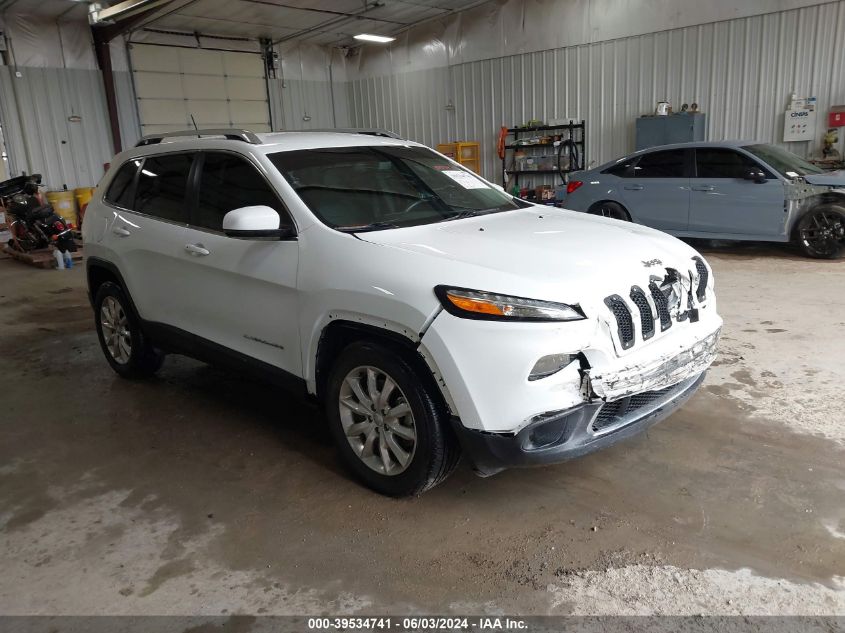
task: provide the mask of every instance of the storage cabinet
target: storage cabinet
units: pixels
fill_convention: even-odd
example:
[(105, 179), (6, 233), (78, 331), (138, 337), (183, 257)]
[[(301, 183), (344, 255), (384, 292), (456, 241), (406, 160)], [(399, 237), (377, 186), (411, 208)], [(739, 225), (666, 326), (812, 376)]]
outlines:
[(478, 142), (468, 142), (459, 142), (440, 144), (437, 145), (437, 151), (447, 156), (476, 173), (480, 173), (480, 147)]
[(679, 113), (663, 116), (647, 116), (639, 117), (636, 121), (636, 150), (644, 149), (661, 145), (686, 142), (704, 141), (706, 133), (706, 115), (702, 113)]

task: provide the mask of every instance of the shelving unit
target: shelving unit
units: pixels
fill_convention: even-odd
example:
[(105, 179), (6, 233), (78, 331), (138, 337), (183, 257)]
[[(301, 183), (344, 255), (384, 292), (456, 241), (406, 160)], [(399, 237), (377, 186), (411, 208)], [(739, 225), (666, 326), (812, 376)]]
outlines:
[[(520, 180), (536, 176), (561, 175), (561, 180), (566, 173), (575, 170), (570, 168), (557, 170), (558, 145), (571, 139), (578, 149), (581, 165), (585, 165), (586, 145), (586, 125), (584, 120), (577, 122), (571, 120), (565, 124), (509, 128), (505, 146), (505, 153), (502, 162), (503, 185), (509, 192), (515, 187), (520, 188), (520, 197), (534, 199), (534, 195), (521, 195), (537, 192), (532, 186), (524, 192), (525, 187), (521, 186)], [(517, 151), (526, 151), (526, 163), (530, 159), (530, 164), (543, 166), (540, 168), (517, 168), (516, 155)], [(538, 142), (526, 143), (525, 139), (542, 139), (548, 138), (548, 142)], [(554, 199), (542, 201), (553, 205)], [(554, 140), (555, 135), (561, 137), (559, 141)], [(537, 153), (537, 149), (546, 151)]]

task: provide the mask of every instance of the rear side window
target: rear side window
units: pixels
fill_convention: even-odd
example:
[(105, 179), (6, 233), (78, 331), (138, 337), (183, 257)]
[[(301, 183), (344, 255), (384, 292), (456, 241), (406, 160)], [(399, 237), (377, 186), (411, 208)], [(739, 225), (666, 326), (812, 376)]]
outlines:
[(618, 177), (627, 178), (633, 177), (634, 173), (632, 160), (623, 160), (615, 165), (604, 170), (602, 173), (614, 175)]
[(696, 153), (697, 178), (719, 178), (740, 179), (745, 177), (749, 171), (753, 169), (762, 170), (762, 167), (751, 159), (737, 152), (728, 149), (708, 148), (697, 148)]
[(134, 211), (171, 221), (183, 223), (187, 223), (186, 191), (193, 158), (193, 154), (171, 154), (146, 158), (142, 166), (137, 182)]
[(280, 226), (289, 226), (291, 222), (284, 207), (275, 193), (253, 164), (243, 158), (233, 154), (218, 152), (206, 152), (204, 158), (200, 179), (197, 210), (190, 223), (196, 226), (221, 231), (223, 218), (229, 211), (242, 207), (262, 205), (274, 208), (281, 217)]
[(119, 170), (113, 179), (105, 195), (105, 200), (114, 205), (126, 209), (131, 209), (133, 205), (133, 189), (134, 179), (141, 162), (140, 160), (133, 160), (124, 164)]
[(682, 149), (653, 152), (642, 156), (634, 168), (634, 173), (636, 178), (681, 178), (685, 176), (685, 150)]

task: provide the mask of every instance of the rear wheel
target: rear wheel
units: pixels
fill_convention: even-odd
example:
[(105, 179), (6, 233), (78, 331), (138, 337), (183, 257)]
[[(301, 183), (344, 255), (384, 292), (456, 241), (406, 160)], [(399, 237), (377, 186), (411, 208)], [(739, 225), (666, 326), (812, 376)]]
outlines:
[(459, 447), (450, 427), (447, 412), (432, 389), (402, 353), (376, 343), (360, 342), (349, 346), (340, 355), (332, 369), (324, 396), (326, 412), (333, 437), (343, 460), (353, 473), (369, 487), (383, 494), (399, 497), (417, 495), (445, 480), (457, 464), (460, 454)]
[(164, 356), (154, 348), (142, 331), (139, 323), (122, 288), (113, 282), (105, 282), (98, 289), (95, 300), (95, 317), (96, 329), (102, 350), (112, 369), (121, 376), (127, 378), (140, 378), (152, 376), (162, 365)]
[(613, 219), (625, 221), (631, 221), (630, 215), (622, 205), (612, 201), (603, 201), (592, 205), (588, 211), (590, 214), (599, 215)]
[(805, 255), (815, 258), (825, 258), (830, 259), (838, 257), (845, 249), (845, 207), (829, 204), (819, 206), (806, 214), (797, 224), (796, 235), (798, 243)]

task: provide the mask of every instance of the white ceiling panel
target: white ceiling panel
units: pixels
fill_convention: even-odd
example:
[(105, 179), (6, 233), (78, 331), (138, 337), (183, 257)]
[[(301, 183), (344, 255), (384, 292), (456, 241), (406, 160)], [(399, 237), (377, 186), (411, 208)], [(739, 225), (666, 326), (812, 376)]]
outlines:
[(370, 0), (365, 10), (363, 0), (195, 0), (145, 25), (154, 28), (190, 32), (199, 31), (203, 33), (234, 37), (265, 38), (288, 41), (306, 41), (310, 43), (332, 45), (352, 45), (357, 43), (351, 36), (364, 32), (394, 35), (422, 21), (433, 19), (480, 4), (487, 0)]

